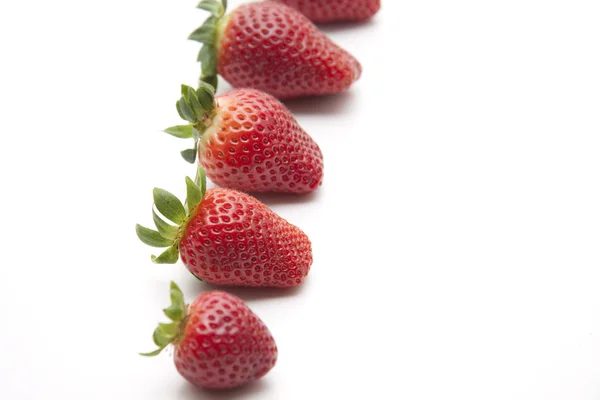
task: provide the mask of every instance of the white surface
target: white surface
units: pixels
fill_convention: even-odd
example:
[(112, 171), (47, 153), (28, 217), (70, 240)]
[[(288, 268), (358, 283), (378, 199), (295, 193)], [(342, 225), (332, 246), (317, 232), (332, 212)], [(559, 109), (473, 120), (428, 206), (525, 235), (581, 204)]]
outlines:
[(384, 1), (384, 9), (369, 25), (328, 27), (326, 32), (361, 59), (365, 74), (349, 93), (335, 97), (291, 102), (290, 107), (307, 131), (318, 141), (325, 155), (325, 184), (315, 195), (294, 200), (280, 196), (260, 197), (283, 216), (306, 231), (314, 243), (314, 265), (305, 285), (284, 295), (270, 291), (235, 290), (271, 328), (281, 352), (277, 366), (264, 380), (232, 393), (214, 394), (193, 390), (176, 372), (169, 355), (147, 360), (136, 353), (152, 349), (151, 334), (168, 300), (168, 282), (174, 278), (190, 298), (207, 289), (181, 266), (154, 266), (148, 258), (152, 250), (136, 240), (134, 223), (151, 224), (151, 187), (158, 186), (184, 194), (184, 176), (194, 172), (177, 154), (184, 144), (158, 131), (179, 121), (174, 106), (180, 83), (194, 84), (199, 67), (194, 62), (198, 45), (184, 39), (205, 18), (192, 1), (116, 0), (93, 2), (57, 0), (53, 1), (4, 1), (0, 6), (1, 69), (0, 78), (0, 154), (3, 257), (1, 263), (0, 398), (8, 400), (39, 399), (275, 399), (438, 399), (600, 400), (600, 56), (600, 3), (591, 0), (423, 1)]

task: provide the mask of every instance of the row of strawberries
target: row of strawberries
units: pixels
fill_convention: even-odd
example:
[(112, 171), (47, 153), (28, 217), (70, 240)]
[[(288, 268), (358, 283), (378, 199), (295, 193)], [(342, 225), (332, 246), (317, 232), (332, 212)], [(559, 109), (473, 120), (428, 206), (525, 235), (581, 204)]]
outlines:
[[(243, 192), (270, 192), (309, 193), (318, 188), (323, 182), (323, 156), (319, 147), (278, 99), (336, 93), (347, 89), (360, 77), (361, 67), (357, 60), (330, 40), (312, 22), (348, 21), (369, 19), (380, 7), (379, 0), (272, 0), (241, 5), (226, 15), (227, 0), (203, 0), (197, 7), (212, 13), (203, 25), (191, 34), (189, 38), (203, 43), (198, 58), (202, 67), (202, 75), (197, 89), (183, 85), (176, 107), (180, 117), (188, 123), (168, 128), (166, 132), (178, 138), (192, 139), (193, 147), (181, 152), (185, 160), (199, 165), (195, 179), (186, 178), (187, 197), (185, 203), (165, 190), (156, 188), (153, 192), (154, 203), (153, 218), (156, 230), (137, 225), (136, 232), (143, 242), (154, 247), (167, 249), (151, 259), (156, 263), (176, 263), (179, 258), (192, 274), (199, 279), (216, 285), (289, 288), (301, 284), (307, 275), (313, 260), (310, 240), (302, 231), (279, 216), (265, 205)], [(231, 388), (262, 377), (276, 364), (278, 347), (267, 327), (238, 297), (219, 291), (202, 293), (192, 304), (185, 304), (182, 293), (175, 283), (171, 283), (171, 305), (163, 311), (171, 322), (159, 325), (152, 336), (158, 349), (144, 355), (157, 355), (169, 344), (174, 344), (176, 368), (183, 377), (196, 386), (207, 388)], [(218, 74), (238, 89), (215, 97)], [(206, 176), (222, 188), (206, 189)]]

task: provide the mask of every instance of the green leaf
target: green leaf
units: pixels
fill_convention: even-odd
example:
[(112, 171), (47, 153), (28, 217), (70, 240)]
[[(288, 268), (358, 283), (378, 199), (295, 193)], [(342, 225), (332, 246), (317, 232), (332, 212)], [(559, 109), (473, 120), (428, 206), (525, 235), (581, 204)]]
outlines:
[(196, 160), (197, 150), (194, 148), (190, 149), (188, 149), (181, 151), (181, 155), (185, 161), (186, 161), (191, 164), (194, 164)]
[(164, 221), (153, 209), (152, 212), (153, 216), (153, 220), (158, 231), (160, 235), (170, 240), (174, 241), (177, 236), (178, 231), (179, 227), (171, 225)]
[(163, 310), (164, 314), (169, 318), (174, 321), (180, 321), (184, 319), (185, 317), (185, 309), (175, 305), (172, 305), (167, 308)]
[(218, 18), (222, 17), (225, 11), (223, 5), (217, 0), (202, 0), (197, 6), (197, 8), (205, 10), (211, 12), (212, 15)]
[(150, 246), (159, 248), (164, 247), (173, 246), (173, 240), (164, 237), (158, 232), (148, 228), (142, 226), (138, 224), (136, 226), (136, 233), (139, 239), (144, 243)]
[(193, 126), (192, 124), (188, 124), (186, 125), (179, 125), (170, 127), (165, 129), (164, 132), (178, 138), (185, 139), (192, 138), (193, 136)]
[(197, 41), (201, 43), (213, 45), (215, 44), (216, 35), (217, 29), (216, 24), (218, 19), (213, 16), (211, 16), (204, 22), (202, 26), (197, 29), (189, 35), (188, 39), (191, 40)]
[(200, 188), (201, 192), (201, 198), (203, 198), (206, 192), (206, 173), (204, 169), (199, 162), (197, 169), (196, 177), (195, 178), (194, 183)]
[(183, 205), (179, 199), (168, 191), (156, 187), (153, 191), (154, 202), (159, 212), (168, 219), (176, 224), (181, 225), (187, 216)]
[(169, 337), (173, 337), (173, 338), (177, 335), (179, 328), (179, 324), (175, 323), (169, 323), (167, 324), (163, 323), (159, 323), (158, 329), (164, 336)]
[(192, 149), (185, 150), (181, 152), (182, 157), (187, 161), (192, 164), (194, 164), (196, 160), (198, 153), (198, 143), (200, 136), (200, 135), (199, 131), (194, 128), (193, 133), (194, 141), (194, 145)]
[(206, 92), (214, 98), (215, 90), (214, 86), (206, 82), (202, 81), (200, 81), (199, 84), (199, 89), (197, 90), (202, 90)]
[(154, 330), (153, 335), (153, 340), (156, 345), (160, 348), (163, 348), (170, 344), (171, 340), (173, 339), (175, 335), (168, 335), (163, 332), (160, 327), (162, 325), (166, 325), (164, 324), (159, 324), (159, 327)]
[(206, 130), (207, 128), (203, 125), (198, 126), (200, 127), (194, 127), (192, 131), (192, 134), (193, 138), (195, 141), (197, 143), (202, 135)]
[[(176, 103), (176, 107), (179, 115), (181, 119), (187, 120), (186, 119), (186, 118), (183, 114), (180, 108), (179, 99)], [(194, 123), (197, 121), (192, 122)]]
[(224, 10), (225, 12), (227, 9), (227, 0), (222, 0), (222, 2)]
[(188, 92), (189, 102), (191, 105), (198, 119), (202, 119), (202, 118), (206, 112), (206, 111), (200, 103), (195, 90), (191, 88), (189, 88)]
[(188, 177), (186, 177), (187, 195), (187, 205), (189, 213), (190, 213), (195, 209), (202, 199), (202, 192), (200, 187), (193, 181)]
[(194, 89), (193, 88), (187, 85), (183, 84), (181, 84), (181, 93), (182, 95), (185, 99), (188, 104), (190, 100), (189, 95), (190, 91), (192, 91), (193, 93)]
[(161, 353), (164, 348), (164, 347), (148, 353), (138, 353), (142, 356), (150, 357), (158, 355), (160, 353)]
[(201, 80), (204, 82), (209, 84), (216, 89), (218, 85), (218, 78), (216, 74), (204, 74), (201, 76)]
[(200, 103), (204, 109), (210, 112), (215, 106), (214, 93), (214, 87), (206, 83), (207, 82), (200, 81), (198, 91), (197, 89), (196, 94)]
[(153, 333), (153, 342), (159, 347), (158, 349), (148, 353), (139, 353), (143, 356), (156, 356), (177, 337), (179, 330), (183, 328), (180, 322), (184, 320), (186, 315), (187, 307), (185, 303), (183, 294), (178, 286), (172, 281), (170, 285), (170, 294), (171, 304), (167, 309), (163, 310), (167, 316), (174, 322), (170, 323), (160, 323)]
[(167, 249), (161, 254), (157, 257), (153, 255), (151, 257), (152, 262), (156, 264), (174, 264), (178, 261), (179, 255), (179, 251), (177, 246), (173, 245)]
[(192, 123), (196, 123), (198, 120), (194, 112), (183, 96), (178, 102), (178, 110), (183, 117), (183, 119), (184, 119)]
[(184, 84), (181, 84), (181, 94), (185, 99), (186, 102), (189, 102), (188, 95), (188, 88), (190, 87)]
[(208, 44), (204, 44), (198, 54), (197, 61), (201, 63), (202, 69), (203, 74), (208, 75), (215, 75), (217, 68), (217, 58), (216, 49), (214, 45)]
[[(198, 97), (202, 96), (206, 98), (206, 101), (210, 101), (211, 103), (211, 108), (215, 106), (214, 102), (215, 92), (215, 86), (208, 82), (201, 80), (200, 79), (197, 93), (203, 92), (201, 93), (203, 94)], [(215, 74), (216, 76), (216, 72), (215, 70)]]
[(174, 281), (171, 281), (170, 286), (170, 297), (172, 305), (174, 305), (178, 306), (183, 309), (185, 309), (185, 305), (184, 296), (181, 290), (178, 286)]

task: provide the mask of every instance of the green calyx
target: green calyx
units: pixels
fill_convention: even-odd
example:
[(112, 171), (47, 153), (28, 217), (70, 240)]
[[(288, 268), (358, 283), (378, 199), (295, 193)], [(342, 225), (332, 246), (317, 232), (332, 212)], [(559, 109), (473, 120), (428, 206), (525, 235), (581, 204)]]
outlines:
[[(144, 243), (150, 246), (160, 248), (167, 248), (163, 253), (158, 256), (151, 255), (151, 259), (154, 263), (161, 264), (173, 264), (177, 262), (179, 257), (179, 244), (185, 232), (188, 222), (195, 214), (195, 210), (202, 200), (206, 192), (206, 176), (204, 170), (199, 164), (195, 180), (186, 177), (187, 196), (185, 205), (175, 196), (164, 189), (156, 188), (153, 191), (154, 205), (152, 212), (156, 230), (150, 229), (137, 224), (136, 231), (138, 238)], [(175, 224), (173, 225), (165, 221), (162, 216)], [(159, 215), (154, 209), (155, 208), (161, 215)]]
[(176, 106), (178, 112), (181, 118), (190, 123), (186, 125), (177, 125), (166, 129), (163, 131), (177, 138), (187, 139), (194, 138), (194, 144), (192, 148), (181, 152), (182, 157), (187, 161), (193, 164), (196, 159), (199, 139), (205, 131), (211, 124), (217, 110), (215, 98), (215, 92), (214, 87), (207, 83), (200, 80), (198, 90), (186, 85), (181, 85), (181, 91), (182, 97), (177, 101)]
[(139, 353), (144, 356), (156, 356), (166, 347), (172, 343), (178, 343), (184, 335), (187, 318), (187, 306), (184, 301), (184, 297), (182, 292), (178, 286), (173, 282), (170, 283), (170, 293), (171, 305), (163, 310), (164, 314), (172, 321), (169, 323), (159, 323), (153, 334), (153, 341), (159, 348), (149, 353)]
[(205, 10), (211, 13), (211, 14), (200, 27), (190, 34), (189, 39), (199, 42), (203, 44), (197, 59), (201, 64), (202, 71), (201, 80), (210, 84), (216, 88), (217, 86), (217, 51), (219, 24), (225, 14), (227, 7), (227, 0), (202, 0), (197, 6), (197, 8)]

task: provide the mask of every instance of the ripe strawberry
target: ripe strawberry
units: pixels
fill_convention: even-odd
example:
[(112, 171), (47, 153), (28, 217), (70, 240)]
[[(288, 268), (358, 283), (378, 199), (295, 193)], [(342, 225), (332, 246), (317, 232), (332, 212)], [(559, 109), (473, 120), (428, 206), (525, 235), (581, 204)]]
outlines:
[(153, 333), (153, 340), (159, 348), (153, 352), (141, 354), (147, 356), (156, 356), (169, 344), (174, 344), (174, 360), (176, 368), (181, 375), (193, 385), (204, 388), (217, 389), (233, 388), (263, 377), (273, 368), (277, 360), (278, 351), (274, 339), (266, 326), (248, 307), (241, 299), (228, 293), (217, 291), (201, 293), (189, 306), (185, 304), (182, 292), (175, 283), (171, 282), (170, 295), (172, 304), (163, 311), (172, 322), (167, 324), (161, 323)]
[(168, 224), (153, 209), (153, 218), (158, 231), (136, 225), (136, 232), (141, 241), (153, 247), (168, 247), (160, 256), (151, 258), (156, 263), (176, 263), (180, 254), (184, 264), (193, 275), (206, 282), (221, 285), (259, 287), (292, 287), (301, 284), (309, 271), (312, 261), (311, 243), (308, 238), (300, 229), (286, 221), (253, 197), (233, 190), (219, 188), (206, 191), (203, 171), (201, 167), (195, 181), (186, 177), (187, 191), (186, 207), (171, 193), (157, 188), (153, 191), (155, 208), (165, 217), (179, 226)]
[(361, 75), (361, 66), (355, 58), (334, 43), (314, 26), (303, 14), (285, 5), (274, 2), (258, 2), (241, 5), (225, 16), (226, 1), (212, 0), (204, 0), (197, 6), (213, 13), (201, 27), (192, 33), (189, 38), (204, 44), (197, 59), (202, 63), (202, 79), (216, 86), (217, 73), (235, 87), (250, 87), (262, 90), (281, 99), (312, 95), (322, 95), (340, 92), (349, 88)]
[(337, 21), (359, 21), (368, 19), (374, 15), (380, 8), (381, 4), (380, 0), (339, 0), (335, 1), (325, 0), (271, 0), (285, 4), (299, 11), (312, 21), (318, 23), (323, 23)]
[(187, 161), (194, 163), (197, 153), (199, 162), (203, 165), (209, 178), (219, 186), (251, 192), (275, 192), (308, 193), (314, 191), (323, 183), (323, 156), (319, 147), (309, 135), (303, 130), (290, 112), (275, 98), (263, 92), (253, 89), (237, 89), (219, 96), (215, 100), (213, 88), (202, 81), (199, 89), (195, 90), (187, 86), (182, 86), (183, 97), (177, 102), (177, 108), (181, 117), (192, 124), (185, 126), (176, 126), (164, 130), (179, 138), (195, 138), (195, 148), (181, 152)]

